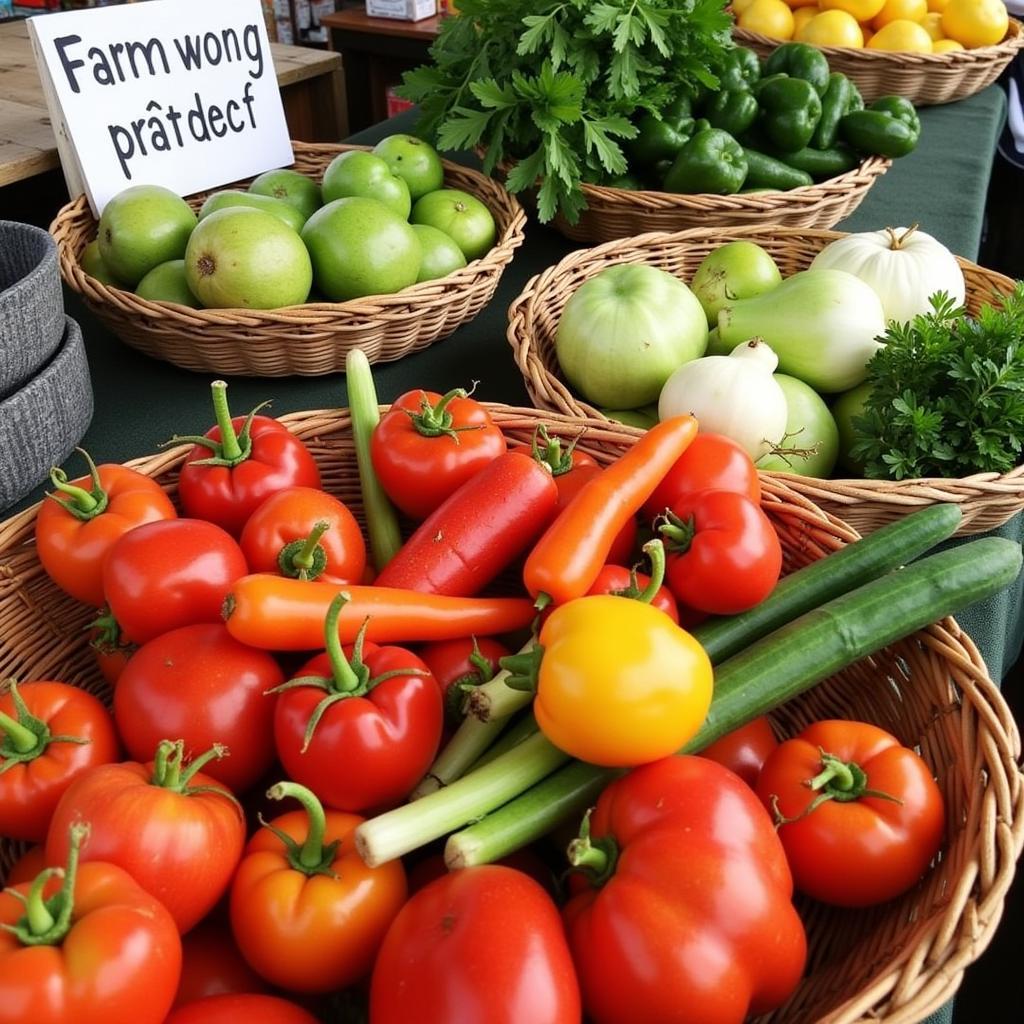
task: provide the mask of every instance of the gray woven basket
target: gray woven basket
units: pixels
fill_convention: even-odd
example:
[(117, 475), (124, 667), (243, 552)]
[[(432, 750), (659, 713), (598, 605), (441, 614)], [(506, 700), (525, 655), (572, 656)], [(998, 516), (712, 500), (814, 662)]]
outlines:
[(13, 504), (46, 479), (51, 467), (63, 462), (83, 437), (93, 415), (93, 396), (87, 359), (81, 331), (76, 321), (67, 316), (63, 343), (54, 357), (39, 374), (0, 403), (0, 510)]
[(30, 225), (0, 220), (0, 398), (3, 398), (30, 380), (53, 355), (61, 343), (65, 328), (63, 298), (55, 243), (46, 231)]

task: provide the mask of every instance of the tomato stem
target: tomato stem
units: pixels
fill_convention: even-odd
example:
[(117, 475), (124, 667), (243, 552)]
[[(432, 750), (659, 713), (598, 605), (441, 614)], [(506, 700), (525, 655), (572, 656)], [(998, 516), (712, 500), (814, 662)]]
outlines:
[(430, 437), (449, 436), (456, 444), (460, 443), (458, 435), (461, 432), (481, 429), (483, 424), (458, 427), (452, 427), (453, 417), (447, 406), (456, 398), (467, 398), (475, 389), (478, 382), (474, 381), (469, 392), (462, 388), (451, 389), (433, 406), (425, 394), (421, 397), (420, 410), (417, 414), (409, 410), (404, 410), (409, 417), (414, 428), (421, 436)]
[(651, 565), (651, 572), (648, 584), (641, 590), (639, 585), (636, 565), (630, 569), (630, 582), (628, 586), (611, 592), (614, 596), (620, 596), (650, 604), (663, 584), (665, 571), (665, 557), (663, 541), (656, 538), (646, 543), (641, 550), (648, 555)]
[(324, 533), (330, 528), (330, 523), (324, 519), (316, 523), (307, 538), (290, 542), (283, 547), (278, 557), (278, 564), (282, 574), (290, 578), (297, 578), (301, 580), (316, 580), (326, 569), (326, 552), (319, 542)]
[(48, 496), (59, 502), (69, 514), (82, 521), (88, 521), (102, 514), (108, 508), (109, 496), (102, 486), (98, 469), (91, 457), (84, 449), (75, 448), (87, 462), (92, 487), (88, 490), (69, 483), (66, 471), (54, 466), (49, 473), (53, 487), (69, 500), (63, 501), (54, 492), (48, 492)]
[(234, 427), (226, 393), (228, 384), (220, 379), (211, 383), (211, 390), (216, 422), (220, 430), (220, 457), (232, 463), (236, 463), (244, 458), (243, 451)]
[[(172, 741), (165, 739), (158, 744), (154, 759), (154, 766), (151, 784), (158, 787), (182, 794), (187, 794), (206, 791), (207, 787), (190, 788), (190, 784), (195, 775), (212, 760), (228, 756), (228, 748), (221, 744), (216, 744), (185, 766), (184, 740)], [(216, 791), (234, 800), (232, 796), (224, 790), (216, 789)]]
[(19, 691), (16, 680), (12, 678), (7, 683), (14, 707), (16, 719), (0, 711), (0, 777), (16, 764), (31, 762), (41, 756), (52, 743), (63, 742), (83, 745), (89, 743), (89, 739), (68, 735), (53, 735), (47, 723), (31, 713)]
[[(535, 461), (548, 468), (555, 477), (563, 475), (571, 471), (573, 467), (572, 455), (579, 440), (583, 435), (583, 430), (574, 437), (565, 449), (562, 448), (562, 442), (560, 438), (553, 438), (549, 435), (546, 425), (542, 423), (535, 428), (531, 443), (531, 454)], [(543, 453), (538, 444), (538, 437), (544, 446)]]
[(338, 839), (325, 847), (326, 815), (322, 804), (310, 789), (288, 780), (276, 784), (267, 791), (267, 797), (274, 800), (295, 799), (301, 804), (307, 818), (308, 826), (306, 838), (301, 845), (271, 824), (263, 823), (285, 845), (289, 862), (294, 869), (307, 875), (326, 874), (335, 877), (331, 869), (340, 843)]
[(586, 875), (590, 884), (596, 888), (603, 886), (613, 875), (617, 864), (619, 853), (618, 845), (611, 835), (596, 839), (591, 837), (590, 822), (593, 808), (589, 808), (582, 819), (578, 837), (571, 841), (567, 850), (567, 857), (571, 865)]
[(90, 642), (90, 646), (100, 653), (109, 654), (119, 651), (132, 652), (137, 649), (137, 645), (124, 642), (121, 627), (108, 608), (104, 608), (101, 613), (84, 628), (97, 633)]
[(684, 520), (670, 510), (666, 512), (656, 520), (656, 530), (666, 543), (667, 550), (674, 554), (685, 554), (690, 548), (696, 533), (695, 521), (693, 515)]
[(39, 737), (31, 730), (5, 713), (0, 711), (0, 727), (3, 731), (7, 740), (18, 754), (24, 754), (34, 750), (39, 745)]
[[(361, 662), (362, 640), (365, 634), (366, 622), (361, 628), (356, 640), (352, 663), (345, 655), (341, 641), (338, 626), (341, 613), (344, 607), (350, 600), (348, 592), (342, 591), (332, 601), (325, 620), (325, 644), (332, 671), (335, 693), (350, 693), (364, 688), (370, 673)], [(354, 664), (358, 661), (358, 668)]]
[(167, 444), (191, 443), (207, 448), (212, 454), (207, 458), (193, 460), (191, 464), (198, 466), (216, 466), (232, 468), (249, 459), (252, 453), (251, 431), (253, 422), (259, 411), (269, 405), (269, 401), (262, 402), (249, 412), (240, 431), (235, 430), (226, 395), (227, 383), (221, 380), (211, 382), (211, 389), (216, 421), (221, 437), (219, 443), (206, 436), (192, 435), (175, 435)]

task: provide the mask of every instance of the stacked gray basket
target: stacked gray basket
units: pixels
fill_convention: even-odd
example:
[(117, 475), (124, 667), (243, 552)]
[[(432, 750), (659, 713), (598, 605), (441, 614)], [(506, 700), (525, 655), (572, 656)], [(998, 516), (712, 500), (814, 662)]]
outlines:
[(82, 438), (93, 416), (93, 397), (83, 339), (77, 322), (65, 316), (55, 243), (47, 232), (29, 225), (0, 220), (0, 510), (10, 506), (46, 479), (51, 467), (63, 462)]

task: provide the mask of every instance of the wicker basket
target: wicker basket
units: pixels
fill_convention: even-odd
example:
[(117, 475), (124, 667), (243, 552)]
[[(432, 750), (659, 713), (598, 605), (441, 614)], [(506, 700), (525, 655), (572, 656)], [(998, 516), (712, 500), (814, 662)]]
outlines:
[[(531, 399), (536, 407), (580, 417), (604, 418), (596, 408), (574, 394), (562, 377), (555, 354), (554, 338), (562, 310), (576, 288), (608, 266), (623, 263), (650, 263), (689, 281), (704, 257), (725, 242), (747, 238), (771, 253), (784, 277), (806, 268), (818, 251), (843, 233), (824, 231), (803, 231), (738, 227), (648, 234), (575, 252), (531, 279), (510, 306), (507, 336)], [(964, 478), (891, 481), (857, 480), (824, 480), (789, 474), (773, 474), (832, 514), (842, 517), (864, 535), (916, 508), (937, 502), (957, 502), (964, 513), (959, 535), (984, 532), (1001, 525), (1024, 508), (1024, 465), (1005, 474), (985, 473)], [(975, 314), (982, 304), (996, 302), (1015, 287), (1013, 280), (965, 260), (958, 260), (966, 276), (968, 309)]]
[[(58, 244), (62, 276), (103, 323), (122, 340), (147, 354), (193, 371), (261, 376), (321, 375), (344, 370), (346, 352), (355, 347), (363, 348), (371, 362), (394, 361), (440, 340), (477, 315), (490, 300), (505, 268), (523, 239), (525, 215), (519, 203), (497, 183), (478, 172), (444, 160), (446, 185), (474, 194), (488, 206), (495, 219), (499, 238), (489, 253), (444, 278), (409, 287), (398, 293), (335, 303), (324, 302), (264, 311), (238, 309), (194, 310), (174, 304), (145, 300), (131, 292), (106, 285), (85, 273), (78, 262), (84, 246), (96, 236), (96, 222), (83, 195), (60, 210), (50, 229)], [(320, 180), (329, 162), (341, 152), (365, 147), (294, 142), (294, 169)], [(197, 210), (208, 192), (189, 199)]]
[[(819, 47), (827, 57), (831, 71), (844, 73), (856, 83), (866, 101), (870, 102), (884, 95), (901, 95), (919, 106), (943, 104), (971, 96), (994, 83), (1024, 44), (1024, 27), (1011, 17), (1006, 37), (996, 45), (941, 54), (923, 54), (904, 52), (889, 52), (865, 48)], [(780, 45), (780, 40), (734, 27), (733, 36), (736, 43), (754, 50), (763, 60)]]
[[(1024, 786), (1017, 767), (1019, 739), (1010, 711), (988, 676), (975, 647), (949, 618), (851, 667), (777, 712), (773, 720), (784, 736), (821, 717), (852, 717), (874, 722), (919, 749), (934, 772), (947, 802), (947, 832), (940, 858), (923, 881), (900, 899), (867, 911), (847, 912), (807, 902), (801, 904), (810, 939), (809, 973), (789, 1004), (763, 1020), (761, 1024), (844, 1024), (863, 1021), (913, 1024), (950, 997), (958, 986), (965, 968), (984, 950), (996, 927), (1024, 838)], [(41, 568), (32, 541), (36, 508), (30, 508), (0, 526), (0, 677), (63, 678), (110, 700), (109, 690), (98, 674), (82, 631), (92, 612), (58, 592)], [(778, 481), (765, 480), (764, 507), (780, 533), (789, 570), (823, 556), (855, 538), (856, 534)], [(348, 411), (321, 411), (286, 415), (281, 420), (308, 442), (320, 465), (325, 486), (362, 514)], [(527, 444), (539, 419), (558, 435), (575, 438), (581, 432), (579, 419), (493, 405), (490, 410), (510, 440)], [(589, 419), (580, 446), (606, 463), (635, 441), (637, 431)], [(130, 463), (174, 491), (178, 468), (188, 448), (182, 447)], [(5, 873), (20, 848), (0, 840), (0, 873)]]

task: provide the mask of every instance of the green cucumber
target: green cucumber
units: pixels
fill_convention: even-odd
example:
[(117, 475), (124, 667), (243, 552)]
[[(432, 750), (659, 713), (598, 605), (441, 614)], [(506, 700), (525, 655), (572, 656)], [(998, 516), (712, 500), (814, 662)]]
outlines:
[(744, 184), (745, 188), (764, 187), (785, 190), (813, 184), (810, 175), (780, 160), (757, 151), (744, 147), (744, 153), (747, 159), (748, 171)]
[(848, 172), (858, 165), (860, 159), (848, 148), (839, 146), (827, 149), (816, 149), (808, 147), (785, 155), (782, 159), (789, 165), (807, 173), (815, 180), (824, 180)]
[(691, 631), (707, 652), (713, 664), (720, 663), (784, 624), (826, 602), (910, 562), (952, 535), (960, 525), (962, 517), (958, 505), (948, 503), (929, 506), (883, 527), (857, 542), (846, 546), (784, 577), (767, 599), (750, 610), (734, 616), (712, 618)]

